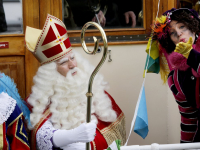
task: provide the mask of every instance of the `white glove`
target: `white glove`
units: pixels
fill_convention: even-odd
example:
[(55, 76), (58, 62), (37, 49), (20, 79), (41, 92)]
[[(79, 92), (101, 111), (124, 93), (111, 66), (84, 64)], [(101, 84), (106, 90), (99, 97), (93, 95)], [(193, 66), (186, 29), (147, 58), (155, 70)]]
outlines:
[[(73, 143), (63, 147), (60, 147), (61, 149), (66, 150), (82, 150), (86, 149), (86, 143), (82, 143), (81, 142), (77, 143)], [(91, 150), (91, 145), (90, 148)]]
[(63, 147), (69, 144), (79, 142), (89, 142), (94, 140), (96, 129), (96, 125), (95, 121), (91, 121), (90, 123), (84, 123), (79, 126), (76, 128), (69, 130), (58, 130), (54, 132), (53, 137), (53, 145), (56, 147)]

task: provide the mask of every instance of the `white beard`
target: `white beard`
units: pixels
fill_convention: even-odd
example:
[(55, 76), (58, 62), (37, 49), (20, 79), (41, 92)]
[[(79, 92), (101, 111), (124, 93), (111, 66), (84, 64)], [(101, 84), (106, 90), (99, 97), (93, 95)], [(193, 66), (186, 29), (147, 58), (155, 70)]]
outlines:
[[(78, 126), (86, 120), (86, 110), (87, 98), (86, 96), (88, 80), (88, 76), (84, 73), (78, 68), (77, 67), (68, 72), (66, 77), (63, 76), (58, 73), (58, 77), (57, 83), (54, 88), (55, 94), (51, 97), (51, 101), (52, 103), (50, 106), (50, 111), (53, 112), (51, 117), (50, 119), (56, 129), (71, 129)], [(77, 71), (77, 72), (73, 77), (72, 75), (73, 71)], [(91, 118), (96, 119), (96, 116)]]
[[(76, 67), (68, 72), (66, 77), (62, 76), (56, 71), (55, 75), (56, 77), (56, 84), (53, 85), (53, 89), (54, 93), (48, 96), (51, 103), (49, 108), (52, 115), (50, 119), (55, 129), (68, 129), (66, 130), (72, 129), (78, 126), (86, 121), (86, 116), (87, 98), (85, 94), (87, 93), (88, 85), (90, 74), (92, 68), (85, 64), (79, 63), (88, 67), (80, 68), (82, 69)], [(103, 121), (107, 122), (111, 122), (115, 121), (117, 117), (116, 112), (112, 108), (111, 100), (109, 98), (105, 93), (106, 85), (101, 75), (96, 75), (93, 85), (93, 98), (92, 96), (91, 120), (96, 120), (96, 124), (98, 122), (97, 118)], [(31, 115), (31, 122), (34, 126), (42, 116), (42, 114), (37, 112), (33, 112)], [(41, 103), (42, 98), (35, 100)], [(76, 71), (78, 72), (73, 76), (71, 74)], [(43, 110), (43, 112), (45, 108), (42, 103)], [(36, 101), (37, 107), (39, 107), (37, 102)], [(33, 92), (30, 97), (34, 95)], [(34, 104), (32, 109), (34, 110)], [(50, 103), (48, 102), (46, 106)], [(80, 65), (78, 64), (78, 66), (82, 66)], [(41, 106), (40, 109), (41, 112)]]

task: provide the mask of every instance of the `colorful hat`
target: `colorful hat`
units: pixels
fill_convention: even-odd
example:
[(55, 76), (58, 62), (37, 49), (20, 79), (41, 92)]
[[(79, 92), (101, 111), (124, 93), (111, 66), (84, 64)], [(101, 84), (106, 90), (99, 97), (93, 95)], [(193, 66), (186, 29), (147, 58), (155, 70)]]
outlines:
[(38, 60), (41, 64), (49, 63), (50, 62), (60, 59), (71, 51), (72, 51), (71, 45), (67, 34), (67, 30), (63, 22), (59, 19), (53, 16), (48, 14), (47, 17), (43, 30), (36, 29), (28, 26), (26, 27), (25, 40), (27, 49), (33, 53), (33, 54)]
[(191, 15), (195, 17), (194, 18), (198, 20), (200, 23), (200, 20), (198, 14), (195, 10), (186, 8), (181, 8), (177, 9), (173, 8), (172, 9), (165, 12), (162, 14), (168, 16), (169, 19), (172, 20), (173, 20), (173, 16), (176, 14), (180, 13), (184, 11), (188, 13), (193, 14)]

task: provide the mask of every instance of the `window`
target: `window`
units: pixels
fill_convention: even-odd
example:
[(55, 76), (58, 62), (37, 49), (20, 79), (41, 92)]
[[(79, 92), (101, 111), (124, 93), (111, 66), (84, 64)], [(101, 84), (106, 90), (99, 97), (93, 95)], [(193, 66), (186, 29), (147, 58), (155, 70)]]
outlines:
[[(63, 14), (63, 21), (67, 28), (71, 43), (80, 43), (80, 33), (82, 28), (84, 24), (90, 21), (94, 21), (101, 24), (106, 33), (108, 41), (112, 43), (115, 42), (130, 42), (147, 41), (146, 34), (148, 32), (146, 26), (150, 27), (150, 22), (147, 23), (145, 20), (148, 16), (150, 18), (151, 13), (147, 14), (145, 8), (145, 3), (149, 4), (153, 2), (145, 0), (129, 1), (131, 0), (122, 0), (124, 1), (118, 0), (79, 0), (81, 1), (75, 0), (62, 0)], [(93, 39), (92, 36), (99, 36), (99, 32), (94, 27), (89, 27), (85, 36), (87, 37), (85, 39), (87, 43), (93, 43)], [(129, 22), (126, 22), (126, 16)]]

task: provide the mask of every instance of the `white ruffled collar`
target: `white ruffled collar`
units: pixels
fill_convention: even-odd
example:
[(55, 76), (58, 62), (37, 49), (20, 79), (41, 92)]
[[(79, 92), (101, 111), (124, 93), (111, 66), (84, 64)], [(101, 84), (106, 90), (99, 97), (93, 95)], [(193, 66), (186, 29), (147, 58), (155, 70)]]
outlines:
[(4, 123), (10, 116), (14, 110), (16, 105), (16, 100), (11, 97), (6, 93), (2, 92), (0, 95), (0, 125)]

